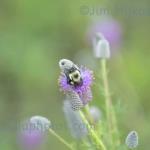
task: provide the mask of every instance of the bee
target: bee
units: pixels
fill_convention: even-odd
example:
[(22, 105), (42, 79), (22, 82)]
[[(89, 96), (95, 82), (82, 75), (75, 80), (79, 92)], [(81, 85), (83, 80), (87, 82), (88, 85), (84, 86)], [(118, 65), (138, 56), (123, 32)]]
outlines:
[(65, 74), (67, 78), (67, 82), (71, 85), (75, 86), (80, 85), (82, 84), (82, 80), (81, 73), (79, 67), (72, 62), (72, 61), (66, 59), (62, 59), (59, 61), (59, 65), (63, 73)]

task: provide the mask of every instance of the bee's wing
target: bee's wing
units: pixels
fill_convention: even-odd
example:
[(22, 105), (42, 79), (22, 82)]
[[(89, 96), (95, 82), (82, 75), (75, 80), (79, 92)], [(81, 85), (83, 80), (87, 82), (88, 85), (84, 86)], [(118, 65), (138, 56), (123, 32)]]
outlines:
[(74, 67), (78, 70), (80, 70), (78, 66), (75, 64), (74, 63)]
[(67, 70), (71, 69), (72, 68), (74, 64), (71, 60), (65, 59), (61, 59), (59, 62), (59, 66), (62, 71), (65, 72)]

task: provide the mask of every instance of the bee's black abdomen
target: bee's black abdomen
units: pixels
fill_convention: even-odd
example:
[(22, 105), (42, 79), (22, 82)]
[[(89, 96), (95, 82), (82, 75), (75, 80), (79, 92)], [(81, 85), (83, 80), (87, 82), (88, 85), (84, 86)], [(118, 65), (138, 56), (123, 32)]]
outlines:
[(83, 84), (83, 81), (81, 77), (80, 82), (76, 82), (72, 80), (69, 78), (67, 79), (67, 83), (74, 86), (78, 86)]

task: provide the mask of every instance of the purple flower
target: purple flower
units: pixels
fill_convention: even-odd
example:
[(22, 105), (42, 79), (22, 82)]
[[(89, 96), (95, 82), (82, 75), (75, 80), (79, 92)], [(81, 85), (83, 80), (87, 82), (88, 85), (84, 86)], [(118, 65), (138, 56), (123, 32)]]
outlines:
[(83, 104), (84, 105), (85, 105), (90, 101), (92, 100), (92, 96), (91, 87), (93, 80), (93, 75), (92, 71), (84, 67), (80, 67), (79, 69), (81, 76), (82, 80), (82, 84), (74, 85), (69, 84), (68, 81), (66, 74), (63, 72), (61, 72), (61, 74), (59, 78), (59, 82), (60, 90), (64, 92), (66, 94), (71, 91), (72, 91), (76, 92), (79, 96)]
[(24, 128), (19, 132), (19, 137), (18, 135), (19, 140), (19, 144), (23, 150), (24, 149), (33, 150), (38, 149), (43, 142), (45, 137), (45, 133), (38, 129), (33, 125), (35, 124), (33, 124), (28, 121), (23, 124)]
[(112, 18), (106, 18), (106, 19), (92, 23), (91, 24), (88, 30), (87, 35), (89, 41), (91, 41), (97, 32), (102, 33), (106, 39), (107, 39), (110, 44), (110, 48), (111, 46), (113, 50), (117, 48), (121, 45), (122, 31), (121, 25), (116, 20)]
[(26, 149), (26, 148), (30, 150), (35, 149), (37, 149), (41, 144), (43, 140), (43, 136), (40, 132), (36, 130), (37, 131), (31, 131), (33, 132), (29, 131), (25, 131), (21, 133), (20, 138), (22, 147)]

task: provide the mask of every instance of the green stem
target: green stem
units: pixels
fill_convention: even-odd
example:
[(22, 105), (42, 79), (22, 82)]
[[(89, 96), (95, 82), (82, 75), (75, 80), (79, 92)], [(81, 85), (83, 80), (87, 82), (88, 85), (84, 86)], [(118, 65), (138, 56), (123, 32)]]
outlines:
[(102, 76), (104, 91), (105, 102), (106, 108), (106, 114), (108, 126), (109, 132), (109, 136), (111, 145), (113, 144), (112, 135), (112, 131), (116, 131), (114, 132), (118, 133), (117, 125), (116, 120), (115, 113), (113, 109), (111, 97), (109, 89), (109, 87), (107, 75), (106, 63), (106, 59), (101, 59), (101, 68)]
[(54, 136), (62, 143), (67, 147), (69, 148), (67, 149), (74, 150), (74, 148), (66, 141), (53, 130), (52, 130), (50, 127), (49, 132)]
[(92, 116), (91, 115), (89, 111), (90, 111), (90, 108), (88, 104), (85, 106), (85, 112), (88, 117), (90, 124), (94, 125), (94, 121)]
[[(112, 139), (111, 136), (111, 123), (110, 108), (112, 103), (111, 102), (109, 91), (108, 81), (107, 76), (106, 64), (106, 60), (104, 59), (102, 59), (101, 62), (101, 68), (102, 76), (104, 91), (105, 101), (106, 109), (106, 113), (107, 121), (109, 132), (109, 138)], [(111, 143), (112, 145), (112, 140)]]
[(86, 125), (90, 133), (92, 138), (93, 138), (100, 150), (106, 150), (106, 148), (102, 141), (101, 141), (93, 129), (92, 127), (91, 129), (91, 127), (87, 120), (82, 112), (83, 111), (79, 111), (80, 113), (80, 117), (81, 115), (82, 119)]

